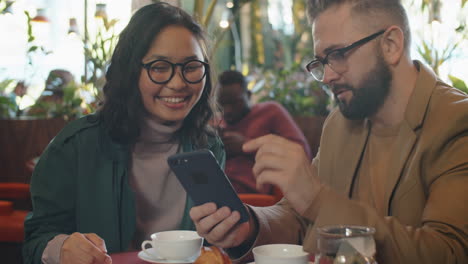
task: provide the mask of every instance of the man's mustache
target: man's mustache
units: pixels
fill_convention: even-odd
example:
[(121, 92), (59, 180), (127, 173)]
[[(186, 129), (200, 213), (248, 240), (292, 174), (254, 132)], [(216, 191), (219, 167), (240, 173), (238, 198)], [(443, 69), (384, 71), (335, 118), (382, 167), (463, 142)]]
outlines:
[(341, 92), (349, 90), (353, 92), (353, 94), (356, 90), (355, 88), (349, 85), (345, 84), (335, 84), (330, 86), (331, 91), (336, 95), (339, 92)]

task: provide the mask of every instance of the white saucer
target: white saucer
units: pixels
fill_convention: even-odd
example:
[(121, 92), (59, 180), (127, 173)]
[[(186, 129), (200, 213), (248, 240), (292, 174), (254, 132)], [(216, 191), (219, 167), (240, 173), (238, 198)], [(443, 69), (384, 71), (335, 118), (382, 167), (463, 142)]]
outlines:
[(143, 260), (152, 263), (164, 264), (168, 263), (175, 264), (190, 264), (194, 262), (197, 258), (197, 257), (191, 259), (181, 260), (170, 260), (154, 257), (157, 255), (153, 248), (148, 248), (147, 251), (151, 252), (150, 254), (144, 251), (140, 251), (138, 254), (138, 257)]
[[(309, 260), (309, 264), (314, 264), (314, 262), (310, 261)], [(246, 263), (249, 264), (255, 264), (255, 262), (248, 262), (250, 263)]]

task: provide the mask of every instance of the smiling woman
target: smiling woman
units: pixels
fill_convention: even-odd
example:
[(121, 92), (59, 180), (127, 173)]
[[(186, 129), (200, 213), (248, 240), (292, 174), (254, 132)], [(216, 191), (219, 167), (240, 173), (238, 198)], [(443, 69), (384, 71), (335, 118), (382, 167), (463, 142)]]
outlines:
[(97, 113), (69, 123), (57, 136), (39, 160), (32, 178), (31, 188), (34, 209), (25, 222), (26, 234), (24, 250), (25, 263), (53, 262), (75, 263), (79, 258), (86, 263), (102, 263), (111, 259), (108, 253), (139, 249), (142, 241), (149, 238), (151, 233), (177, 229), (195, 229), (188, 213), (193, 203), (169, 167), (166, 161), (169, 156), (178, 152), (187, 152), (200, 148), (211, 149), (220, 165), (224, 166), (225, 155), (219, 138), (207, 122), (216, 113), (215, 88), (211, 83), (209, 61), (203, 30), (192, 17), (179, 8), (160, 2), (145, 6), (136, 12), (125, 29), (121, 33), (106, 74), (106, 83), (104, 87), (104, 103)]
[(143, 65), (146, 70), (141, 72), (139, 83), (140, 90), (146, 111), (162, 122), (179, 122), (185, 118), (199, 99), (203, 91), (205, 84), (205, 78), (209, 64), (202, 61), (204, 59), (202, 49), (196, 38), (189, 30), (182, 26), (168, 26), (161, 31), (153, 41), (149, 50), (142, 60), (147, 61), (153, 58), (158, 58)]

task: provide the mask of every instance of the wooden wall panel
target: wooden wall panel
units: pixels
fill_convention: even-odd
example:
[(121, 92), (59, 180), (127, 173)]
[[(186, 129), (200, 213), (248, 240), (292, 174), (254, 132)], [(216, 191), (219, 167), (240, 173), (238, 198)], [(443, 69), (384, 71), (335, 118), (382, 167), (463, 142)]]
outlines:
[(0, 120), (0, 182), (13, 182), (30, 183), (31, 172), (26, 168), (26, 162), (31, 159), (40, 155), (51, 140), (65, 125), (66, 121), (61, 118), (53, 119), (22, 119)]

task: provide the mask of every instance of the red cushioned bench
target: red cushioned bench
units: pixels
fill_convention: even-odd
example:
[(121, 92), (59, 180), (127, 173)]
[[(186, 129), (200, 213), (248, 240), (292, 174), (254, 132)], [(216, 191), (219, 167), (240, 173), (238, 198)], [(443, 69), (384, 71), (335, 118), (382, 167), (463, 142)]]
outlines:
[(28, 212), (29, 211), (23, 210), (15, 210), (14, 206), (14, 202), (18, 200), (29, 200), (30, 198), (29, 184), (19, 183), (0, 183), (0, 242), (22, 242), (24, 239), (24, 220)]

